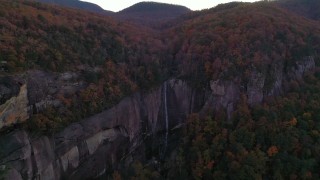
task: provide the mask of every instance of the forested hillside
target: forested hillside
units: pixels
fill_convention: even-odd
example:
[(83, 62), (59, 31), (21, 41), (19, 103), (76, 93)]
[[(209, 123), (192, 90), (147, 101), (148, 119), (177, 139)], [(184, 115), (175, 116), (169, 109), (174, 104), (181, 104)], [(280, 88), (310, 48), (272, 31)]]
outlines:
[(296, 61), (300, 61), (306, 56), (317, 54), (319, 51), (319, 45), (320, 39), (319, 32), (319, 24), (305, 19), (292, 13), (285, 12), (284, 10), (271, 4), (261, 2), (252, 4), (244, 3), (232, 3), (220, 5), (214, 8), (200, 12), (192, 13), (179, 20), (178, 25), (168, 31), (168, 38), (173, 40), (169, 49), (174, 58), (176, 68), (180, 70), (180, 75), (185, 76), (199, 80), (215, 80), (220, 78), (227, 79), (232, 79), (238, 77), (243, 81), (247, 80), (250, 73), (254, 68), (261, 72), (267, 72), (270, 65), (280, 61), (285, 63), (288, 69), (295, 64)]
[[(320, 178), (319, 171), (319, 120), (319, 56), (320, 28), (317, 22), (311, 21), (279, 7), (271, 3), (260, 2), (255, 4), (245, 3), (232, 3), (221, 5), (211, 9), (199, 12), (194, 12), (166, 25), (178, 24), (166, 32), (167, 38), (172, 40), (169, 51), (173, 58), (172, 68), (177, 76), (184, 78), (199, 89), (205, 88), (210, 84), (214, 95), (212, 104), (201, 112), (189, 115), (182, 133), (181, 144), (171, 155), (164, 160), (164, 164), (160, 172), (152, 166), (143, 167), (138, 161), (131, 167), (131, 171), (115, 172), (114, 176), (154, 179), (161, 177), (168, 179), (316, 179)], [(229, 102), (228, 91), (237, 91), (236, 86), (226, 86), (232, 82), (240, 86), (238, 103), (230, 115), (229, 106), (223, 108), (224, 100)], [(316, 68), (299, 76), (290, 72), (306, 61), (306, 56), (315, 58)], [(263, 99), (263, 103), (255, 103), (257, 95)], [(276, 91), (277, 83), (281, 84), (281, 91)], [(250, 96), (253, 90), (255, 95)], [(229, 95), (235, 96), (233, 92)]]
[(156, 27), (158, 28), (161, 27), (161, 24), (167, 21), (172, 20), (183, 15), (190, 13), (191, 11), (189, 8), (182, 6), (170, 4), (151, 2), (140, 2), (122, 10), (113, 15), (117, 18), (119, 19), (128, 21), (132, 21), (139, 24), (147, 26)]
[(110, 15), (114, 13), (110, 11), (107, 11), (103, 9), (99, 6), (95, 4), (78, 0), (37, 0), (38, 2), (51, 4), (56, 5), (63, 6), (71, 8), (75, 8), (84, 10), (101, 14), (106, 15)]
[(320, 6), (320, 2), (317, 0), (304, 0), (306, 1), (300, 0), (276, 0), (275, 3), (288, 10), (298, 14), (307, 18), (313, 19), (316, 20), (320, 20), (320, 14), (319, 10)]
[[(110, 17), (84, 11), (30, 1), (14, 1), (0, 0), (0, 168), (0, 176), (13, 168), (19, 175), (29, 177), (45, 177), (49, 174), (58, 179), (103, 177), (111, 179), (319, 179), (320, 157), (320, 98), (320, 28), (317, 1), (289, 0), (267, 2), (245, 3), (235, 2), (200, 11), (192, 12), (186, 7), (155, 3), (139, 3), (120, 12), (124, 17)], [(124, 21), (127, 17), (136, 18), (135, 22)]]
[[(1, 28), (0, 61), (4, 62), (1, 73), (4, 79), (8, 79), (6, 75), (23, 74), (35, 70), (40, 70), (53, 73), (74, 72), (79, 76), (78, 83), (84, 81), (86, 88), (82, 90), (80, 94), (66, 95), (55, 93), (50, 96), (63, 98), (67, 113), (60, 113), (64, 120), (69, 122), (73, 119), (77, 119), (80, 112), (82, 118), (106, 108), (119, 101), (119, 99), (140, 89), (150, 89), (167, 77), (167, 71), (165, 67), (166, 55), (163, 51), (164, 45), (158, 35), (153, 34), (149, 29), (116, 21), (108, 17), (74, 9), (68, 9), (57, 6), (52, 6), (30, 1), (4, 1), (0, 5), (0, 24)], [(59, 112), (55, 109), (49, 119), (39, 115), (43, 122), (49, 121), (55, 123), (54, 116)], [(90, 110), (84, 110), (90, 106)], [(5, 97), (2, 101), (8, 100)]]
[[(1, 60), (8, 60), (8, 72), (17, 72), (34, 68), (42, 68), (46, 70), (58, 71), (75, 70), (79, 65), (83, 64), (91, 66), (103, 65), (107, 59), (119, 62), (129, 62), (135, 64), (143, 60), (146, 54), (140, 52), (150, 51), (150, 54), (155, 53), (161, 49), (161, 46), (149, 31), (140, 29), (138, 27), (120, 23), (107, 17), (76, 10), (64, 9), (57, 6), (51, 6), (29, 1), (4, 1), (1, 5), (1, 24), (2, 28), (1, 39)], [(58, 66), (62, 64), (68, 64), (68, 66)], [(152, 43), (153, 49), (149, 49)]]
[(309, 74), (304, 78), (304, 82), (290, 82), (291, 88), (284, 96), (269, 99), (262, 104), (252, 107), (248, 107), (246, 97), (242, 95), (241, 100), (233, 114), (232, 123), (228, 124), (225, 112), (217, 114), (210, 113), (203, 117), (199, 117), (199, 114), (193, 114), (188, 117), (181, 146), (177, 150), (177, 156), (166, 162), (167, 179), (283, 179), (319, 179), (319, 156), (320, 150), (319, 133), (320, 129), (319, 114), (319, 69), (316, 74)]

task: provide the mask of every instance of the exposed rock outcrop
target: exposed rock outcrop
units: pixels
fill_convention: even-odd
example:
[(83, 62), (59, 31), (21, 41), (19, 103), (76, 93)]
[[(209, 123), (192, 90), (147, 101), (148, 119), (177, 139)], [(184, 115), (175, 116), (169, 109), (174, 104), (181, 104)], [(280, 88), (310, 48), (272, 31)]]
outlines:
[(11, 98), (4, 103), (5, 104), (0, 105), (0, 129), (5, 126), (8, 126), (12, 124), (16, 124), (17, 123), (26, 121), (29, 117), (28, 110), (28, 103), (29, 103), (27, 95), (27, 88), (26, 84), (25, 84), (20, 87), (20, 91), (18, 95)]
[(280, 60), (273, 64), (266, 75), (266, 77), (264, 85), (264, 96), (273, 96), (282, 94), (283, 88), (282, 86), (285, 74), (284, 73), (284, 62)]
[(263, 73), (253, 68), (247, 82), (242, 84), (238, 83), (240, 79), (228, 80), (224, 80), (220, 79), (216, 80), (212, 80), (210, 83), (211, 95), (207, 99), (205, 104), (201, 111), (202, 114), (204, 114), (209, 110), (216, 109), (214, 110), (224, 109), (227, 113), (228, 119), (230, 119), (235, 106), (239, 100), (240, 94), (245, 94), (247, 97), (247, 103), (251, 106), (261, 103), (266, 97), (271, 96), (276, 96), (282, 94), (285, 90), (284, 83), (293, 80), (301, 80), (305, 73), (312, 71), (315, 67), (315, 61), (313, 56), (309, 56), (304, 58), (300, 61), (296, 62), (294, 66), (285, 67), (283, 60), (274, 61), (270, 66), (270, 68), (266, 68)]
[(31, 156), (32, 148), (30, 143), (28, 134), (26, 132), (22, 131), (16, 131), (0, 137), (0, 141), (1, 157), (0, 164), (4, 164), (17, 171), (21, 174), (22, 177), (26, 179), (30, 179), (33, 175), (33, 169)]
[(292, 79), (301, 79), (305, 73), (310, 71), (315, 68), (315, 61), (313, 56), (308, 56), (304, 58), (303, 59), (303, 60), (296, 62), (294, 67), (291, 68), (289, 72), (288, 77)]
[[(98, 172), (93, 171), (89, 172), (85, 170), (91, 166), (97, 168), (105, 169), (105, 165), (109, 163), (108, 161), (100, 161), (102, 156), (114, 157), (112, 164), (119, 160), (119, 156), (123, 154), (128, 146), (124, 142), (128, 141), (125, 134), (120, 130), (116, 128), (115, 129), (111, 129), (100, 132), (90, 137), (82, 139), (76, 145), (64, 148), (66, 152), (61, 151), (58, 147), (55, 147), (54, 139), (58, 137), (50, 137), (44, 136), (34, 139), (32, 139), (24, 130), (18, 130), (0, 138), (1, 150), (2, 155), (1, 157), (0, 164), (4, 164), (11, 169), (7, 174), (7, 179), (10, 179), (12, 176), (17, 177), (23, 177), (23, 179), (58, 179), (62, 178), (79, 177), (76, 179), (83, 179), (83, 177), (94, 177), (98, 175)], [(101, 151), (101, 148), (107, 145), (109, 146), (109, 151)], [(78, 176), (76, 172), (89, 174), (91, 176)], [(92, 156), (96, 158), (96, 162), (91, 162), (89, 167), (88, 161), (92, 161)], [(122, 142), (115, 147), (112, 143), (118, 143)], [(122, 137), (123, 141), (119, 141)]]
[(201, 111), (201, 114), (206, 114), (208, 110), (217, 110), (226, 109), (227, 111), (228, 119), (230, 119), (231, 115), (234, 110), (234, 107), (238, 101), (238, 100), (240, 96), (240, 87), (233, 81), (225, 81), (219, 80), (217, 81), (212, 81), (210, 82), (211, 92), (212, 92)]
[(55, 179), (66, 178), (79, 179), (96, 177), (113, 168), (121, 158), (133, 148), (141, 144), (144, 135), (149, 134), (154, 134), (165, 129), (163, 113), (164, 104), (163, 99), (163, 93), (166, 93), (168, 100), (167, 105), (170, 106), (168, 114), (170, 121), (169, 126), (172, 128), (182, 122), (185, 116), (192, 111), (194, 100), (196, 93), (184, 81), (172, 79), (168, 83), (167, 92), (164, 92), (163, 86), (157, 88), (146, 94), (141, 93), (137, 93), (129, 97), (124, 98), (121, 102), (112, 108), (76, 123), (70, 125), (60, 132), (50, 137), (44, 136), (34, 139), (22, 130), (15, 131), (0, 138), (0, 144), (12, 144), (5, 147), (3, 152), (4, 156), (0, 158), (0, 164), (8, 164), (15, 172), (19, 172), (24, 179)]
[(27, 86), (30, 111), (36, 112), (40, 112), (50, 106), (57, 107), (61, 106), (61, 102), (57, 97), (57, 95), (63, 95), (67, 96), (72, 95), (86, 87), (86, 83), (85, 83), (80, 79), (78, 74), (73, 72), (66, 72), (61, 74), (45, 72), (41, 71), (30, 71), (26, 74), (27, 82)]
[(210, 83), (210, 87), (213, 95), (222, 96), (226, 95), (225, 94), (225, 86), (222, 84), (221, 84), (219, 80), (215, 80), (217, 81), (211, 81)]
[(58, 94), (67, 95), (73, 94), (77, 92), (87, 86), (79, 79), (79, 75), (70, 72), (61, 74), (50, 73), (41, 71), (30, 71), (24, 74), (18, 75), (15, 77), (6, 77), (0, 78), (1, 82), (0, 85), (0, 101), (2, 102), (0, 106), (0, 129), (4, 127), (9, 126), (26, 121), (32, 114), (40, 112), (49, 107), (60, 107), (62, 103), (60, 101), (57, 97)]
[(263, 91), (264, 86), (265, 84), (266, 74), (261, 72), (253, 71), (250, 77), (249, 81), (247, 85), (247, 90), (248, 102), (250, 105), (254, 105), (259, 103), (262, 102), (264, 96)]
[[(7, 165), (10, 169), (7, 174), (7, 178), (13, 177), (27, 179), (82, 179), (98, 177), (103, 174), (112, 170), (120, 160), (142, 144), (145, 137), (150, 137), (158, 133), (180, 125), (188, 114), (195, 112), (205, 115), (207, 111), (225, 109), (229, 120), (241, 94), (246, 94), (250, 105), (260, 103), (266, 97), (280, 94), (284, 90), (283, 85), (285, 81), (302, 78), (305, 73), (316, 67), (313, 57), (308, 57), (293, 67), (284, 67), (283, 61), (274, 64), (265, 72), (252, 71), (246, 84), (241, 84), (239, 79), (227, 80), (220, 79), (210, 82), (210, 90), (200, 90), (189, 87), (187, 82), (177, 79), (171, 79), (166, 82), (166, 89), (163, 85), (147, 93), (137, 93), (125, 98), (116, 105), (110, 109), (78, 122), (70, 125), (60, 132), (51, 136), (32, 137), (22, 130), (17, 130), (0, 137), (0, 165)], [(48, 98), (49, 92), (55, 88), (49, 86), (51, 79), (48, 84), (38, 88), (44, 90), (27, 93), (27, 86), (22, 84), (19, 95), (8, 100), (8, 104), (1, 105), (3, 112), (7, 112), (5, 116), (2, 112), (1, 117), (8, 117), (17, 112), (16, 114), (27, 120), (26, 106), (30, 105), (30, 98), (33, 105), (39, 103)], [(73, 79), (78, 77), (73, 74), (64, 74), (59, 80), (68, 82)], [(32, 91), (32, 83), (40, 83), (31, 79), (30, 91)], [(61, 86), (57, 90), (61, 90)]]

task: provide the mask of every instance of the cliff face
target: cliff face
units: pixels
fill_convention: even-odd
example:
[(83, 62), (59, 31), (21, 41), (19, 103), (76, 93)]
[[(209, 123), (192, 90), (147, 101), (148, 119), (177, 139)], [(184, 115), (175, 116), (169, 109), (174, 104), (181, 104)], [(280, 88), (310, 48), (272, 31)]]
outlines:
[(5, 126), (8, 126), (12, 124), (16, 124), (17, 123), (26, 121), (29, 117), (28, 110), (28, 105), (27, 88), (26, 84), (25, 84), (20, 87), (19, 95), (15, 96), (14, 96), (7, 100), (4, 104), (0, 105), (0, 129)]
[[(182, 123), (186, 116), (192, 112), (199, 112), (203, 114), (210, 110), (226, 110), (229, 120), (241, 94), (246, 94), (250, 106), (260, 103), (268, 96), (274, 96), (285, 92), (284, 82), (301, 79), (304, 74), (315, 68), (315, 61), (313, 57), (307, 57), (291, 67), (284, 68), (284, 64), (280, 62), (272, 65), (265, 72), (253, 71), (246, 84), (241, 84), (239, 80), (218, 80), (210, 82), (210, 90), (197, 90), (192, 88), (184, 81), (177, 79), (168, 80), (161, 86), (147, 93), (137, 93), (125, 98), (112, 108), (68, 126), (62, 131), (51, 136), (34, 137), (23, 130), (16, 130), (0, 137), (0, 163), (10, 168), (7, 173), (7, 179), (32, 179), (36, 178), (43, 179), (59, 179), (63, 178), (80, 179), (96, 177), (117, 167), (119, 161), (140, 146), (146, 136), (169, 131)], [(1, 105), (2, 114), (2, 122), (13, 124), (22, 119), (27, 120), (29, 115), (26, 110), (32, 102), (33, 106), (47, 99), (47, 95), (40, 96), (50, 84), (50, 77), (48, 83), (42, 87), (38, 86), (38, 91), (30, 92), (27, 97), (27, 91), (32, 89), (38, 81), (30, 80), (20, 88), (18, 95), (8, 99), (6, 104)], [(9, 122), (7, 118), (3, 122), (3, 117), (11, 117), (12, 115), (20, 116)], [(55, 89), (50, 87), (45, 94)], [(62, 77), (70, 77), (66, 75)]]
[(0, 129), (9, 126), (26, 121), (34, 112), (36, 113), (45, 109), (50, 106), (57, 107), (61, 106), (61, 101), (57, 98), (57, 94), (73, 94), (78, 92), (86, 86), (85, 83), (80, 80), (77, 74), (68, 72), (67, 73), (59, 74), (49, 73), (41, 71), (30, 71), (22, 75), (11, 76), (3, 77), (0, 84), (0, 97), (1, 101), (0, 110)]
[(278, 61), (271, 64), (270, 67), (265, 69), (261, 72), (255, 69), (252, 70), (248, 80), (244, 83), (238, 83), (242, 81), (237, 78), (233, 80), (226, 80), (220, 79), (211, 81), (210, 84), (211, 93), (207, 99), (205, 104), (201, 111), (202, 114), (205, 114), (208, 110), (213, 109), (218, 110), (222, 108), (227, 112), (228, 119), (230, 119), (235, 106), (239, 99), (241, 94), (246, 95), (247, 99), (247, 103), (251, 106), (261, 103), (264, 99), (270, 96), (277, 96), (283, 93), (289, 89), (283, 85), (293, 80), (301, 80), (305, 73), (312, 71), (316, 67), (315, 60), (313, 56), (308, 56), (297, 62), (292, 66), (285, 66), (284, 61)]
[(65, 178), (80, 179), (94, 177), (101, 175), (106, 171), (111, 170), (121, 158), (140, 144), (143, 138), (143, 134), (154, 134), (160, 131), (166, 131), (167, 126), (163, 115), (164, 103), (164, 98), (167, 98), (168, 114), (169, 123), (167, 127), (171, 128), (182, 123), (182, 119), (188, 114), (198, 105), (194, 103), (196, 94), (186, 83), (180, 80), (171, 80), (167, 82), (167, 89), (162, 86), (146, 94), (138, 93), (124, 99), (118, 104), (112, 108), (76, 123), (72, 124), (60, 132), (51, 137), (43, 136), (35, 138), (23, 130), (17, 130), (0, 137), (1, 152), (0, 163), (5, 165), (12, 169), (7, 173), (9, 177), (14, 176), (18, 179), (22, 177), (25, 179), (32, 179), (36, 178), (45, 179), (56, 179)]

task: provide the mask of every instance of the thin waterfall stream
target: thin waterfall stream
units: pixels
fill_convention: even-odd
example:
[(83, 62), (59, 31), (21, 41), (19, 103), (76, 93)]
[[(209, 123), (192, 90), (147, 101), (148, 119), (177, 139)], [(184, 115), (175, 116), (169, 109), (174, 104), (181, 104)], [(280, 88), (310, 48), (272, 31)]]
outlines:
[(167, 82), (165, 82), (163, 88), (163, 113), (165, 124), (165, 131), (163, 135), (162, 133), (162, 137), (160, 141), (159, 147), (159, 151), (160, 159), (164, 159), (167, 148), (168, 143), (168, 139), (169, 123), (168, 111), (167, 92)]
[(165, 82), (164, 87), (164, 102), (165, 106), (164, 104), (165, 108), (164, 107), (165, 111), (165, 121), (166, 125), (165, 140), (165, 145), (164, 154), (165, 152), (167, 147), (168, 135), (168, 116), (167, 101), (167, 82)]

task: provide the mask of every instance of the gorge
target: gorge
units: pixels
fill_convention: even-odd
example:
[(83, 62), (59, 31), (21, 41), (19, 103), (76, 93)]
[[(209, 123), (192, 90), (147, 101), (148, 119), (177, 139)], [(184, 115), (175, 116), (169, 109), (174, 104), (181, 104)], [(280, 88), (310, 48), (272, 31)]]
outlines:
[[(139, 23), (145, 14), (139, 12), (135, 21), (131, 22), (132, 9), (127, 10), (120, 19), (84, 11), (43, 4), (31, 1), (0, 1), (0, 61), (1, 65), (0, 80), (0, 179), (118, 179), (121, 175), (125, 179), (212, 179), (248, 179), (305, 179), (319, 177), (320, 148), (319, 141), (320, 133), (319, 113), (320, 71), (319, 67), (320, 39), (320, 27), (318, 21), (306, 18), (282, 8), (276, 2), (234, 3), (223, 4), (211, 9), (195, 12), (179, 6), (172, 6), (182, 11), (173, 16), (160, 18), (150, 23)], [(149, 3), (141, 3), (136, 9), (147, 8)], [(169, 6), (161, 5), (159, 15)], [(157, 8), (158, 3), (152, 3), (152, 7)], [(159, 23), (168, 18), (167, 22)]]
[[(146, 161), (140, 146), (144, 146), (144, 139), (146, 135), (157, 137), (158, 132), (164, 132), (164, 140), (161, 157), (166, 153), (168, 137), (172, 129), (184, 123), (186, 116), (193, 112), (203, 112), (212, 109), (225, 110), (230, 118), (234, 108), (237, 103), (242, 92), (247, 94), (250, 105), (261, 103), (264, 98), (284, 93), (283, 83), (291, 79), (301, 78), (304, 74), (312, 71), (315, 67), (314, 57), (306, 57), (304, 61), (299, 62), (295, 68), (284, 71), (280, 71), (276, 69), (270, 69), (271, 72), (277, 72), (280, 79), (274, 81), (270, 91), (264, 91), (266, 74), (253, 73), (244, 91), (241, 87), (233, 82), (220, 80), (209, 83), (211, 88), (200, 91), (189, 86), (186, 81), (175, 79), (167, 80), (159, 87), (145, 93), (136, 93), (122, 100), (116, 105), (110, 109), (70, 125), (54, 135), (35, 137), (23, 130), (15, 130), (5, 135), (0, 137), (1, 152), (3, 155), (0, 162), (12, 167), (6, 176), (10, 179), (33, 179), (37, 178), (44, 179), (79, 179), (96, 177), (117, 168), (118, 163), (122, 161), (130, 161), (131, 154), (139, 154)], [(5, 109), (2, 114), (10, 113), (20, 115), (22, 119), (25, 115), (23, 111), (29, 108), (20, 101)], [(19, 91), (24, 91), (26, 85), (22, 85)], [(44, 104), (50, 104), (44, 95)], [(3, 116), (5, 123), (9, 115)], [(34, 91), (28, 93), (30, 99)], [(273, 66), (277, 68), (283, 66)], [(18, 111), (10, 111), (13, 109)], [(137, 148), (138, 152), (134, 152)], [(256, 82), (261, 82), (261, 85)]]

